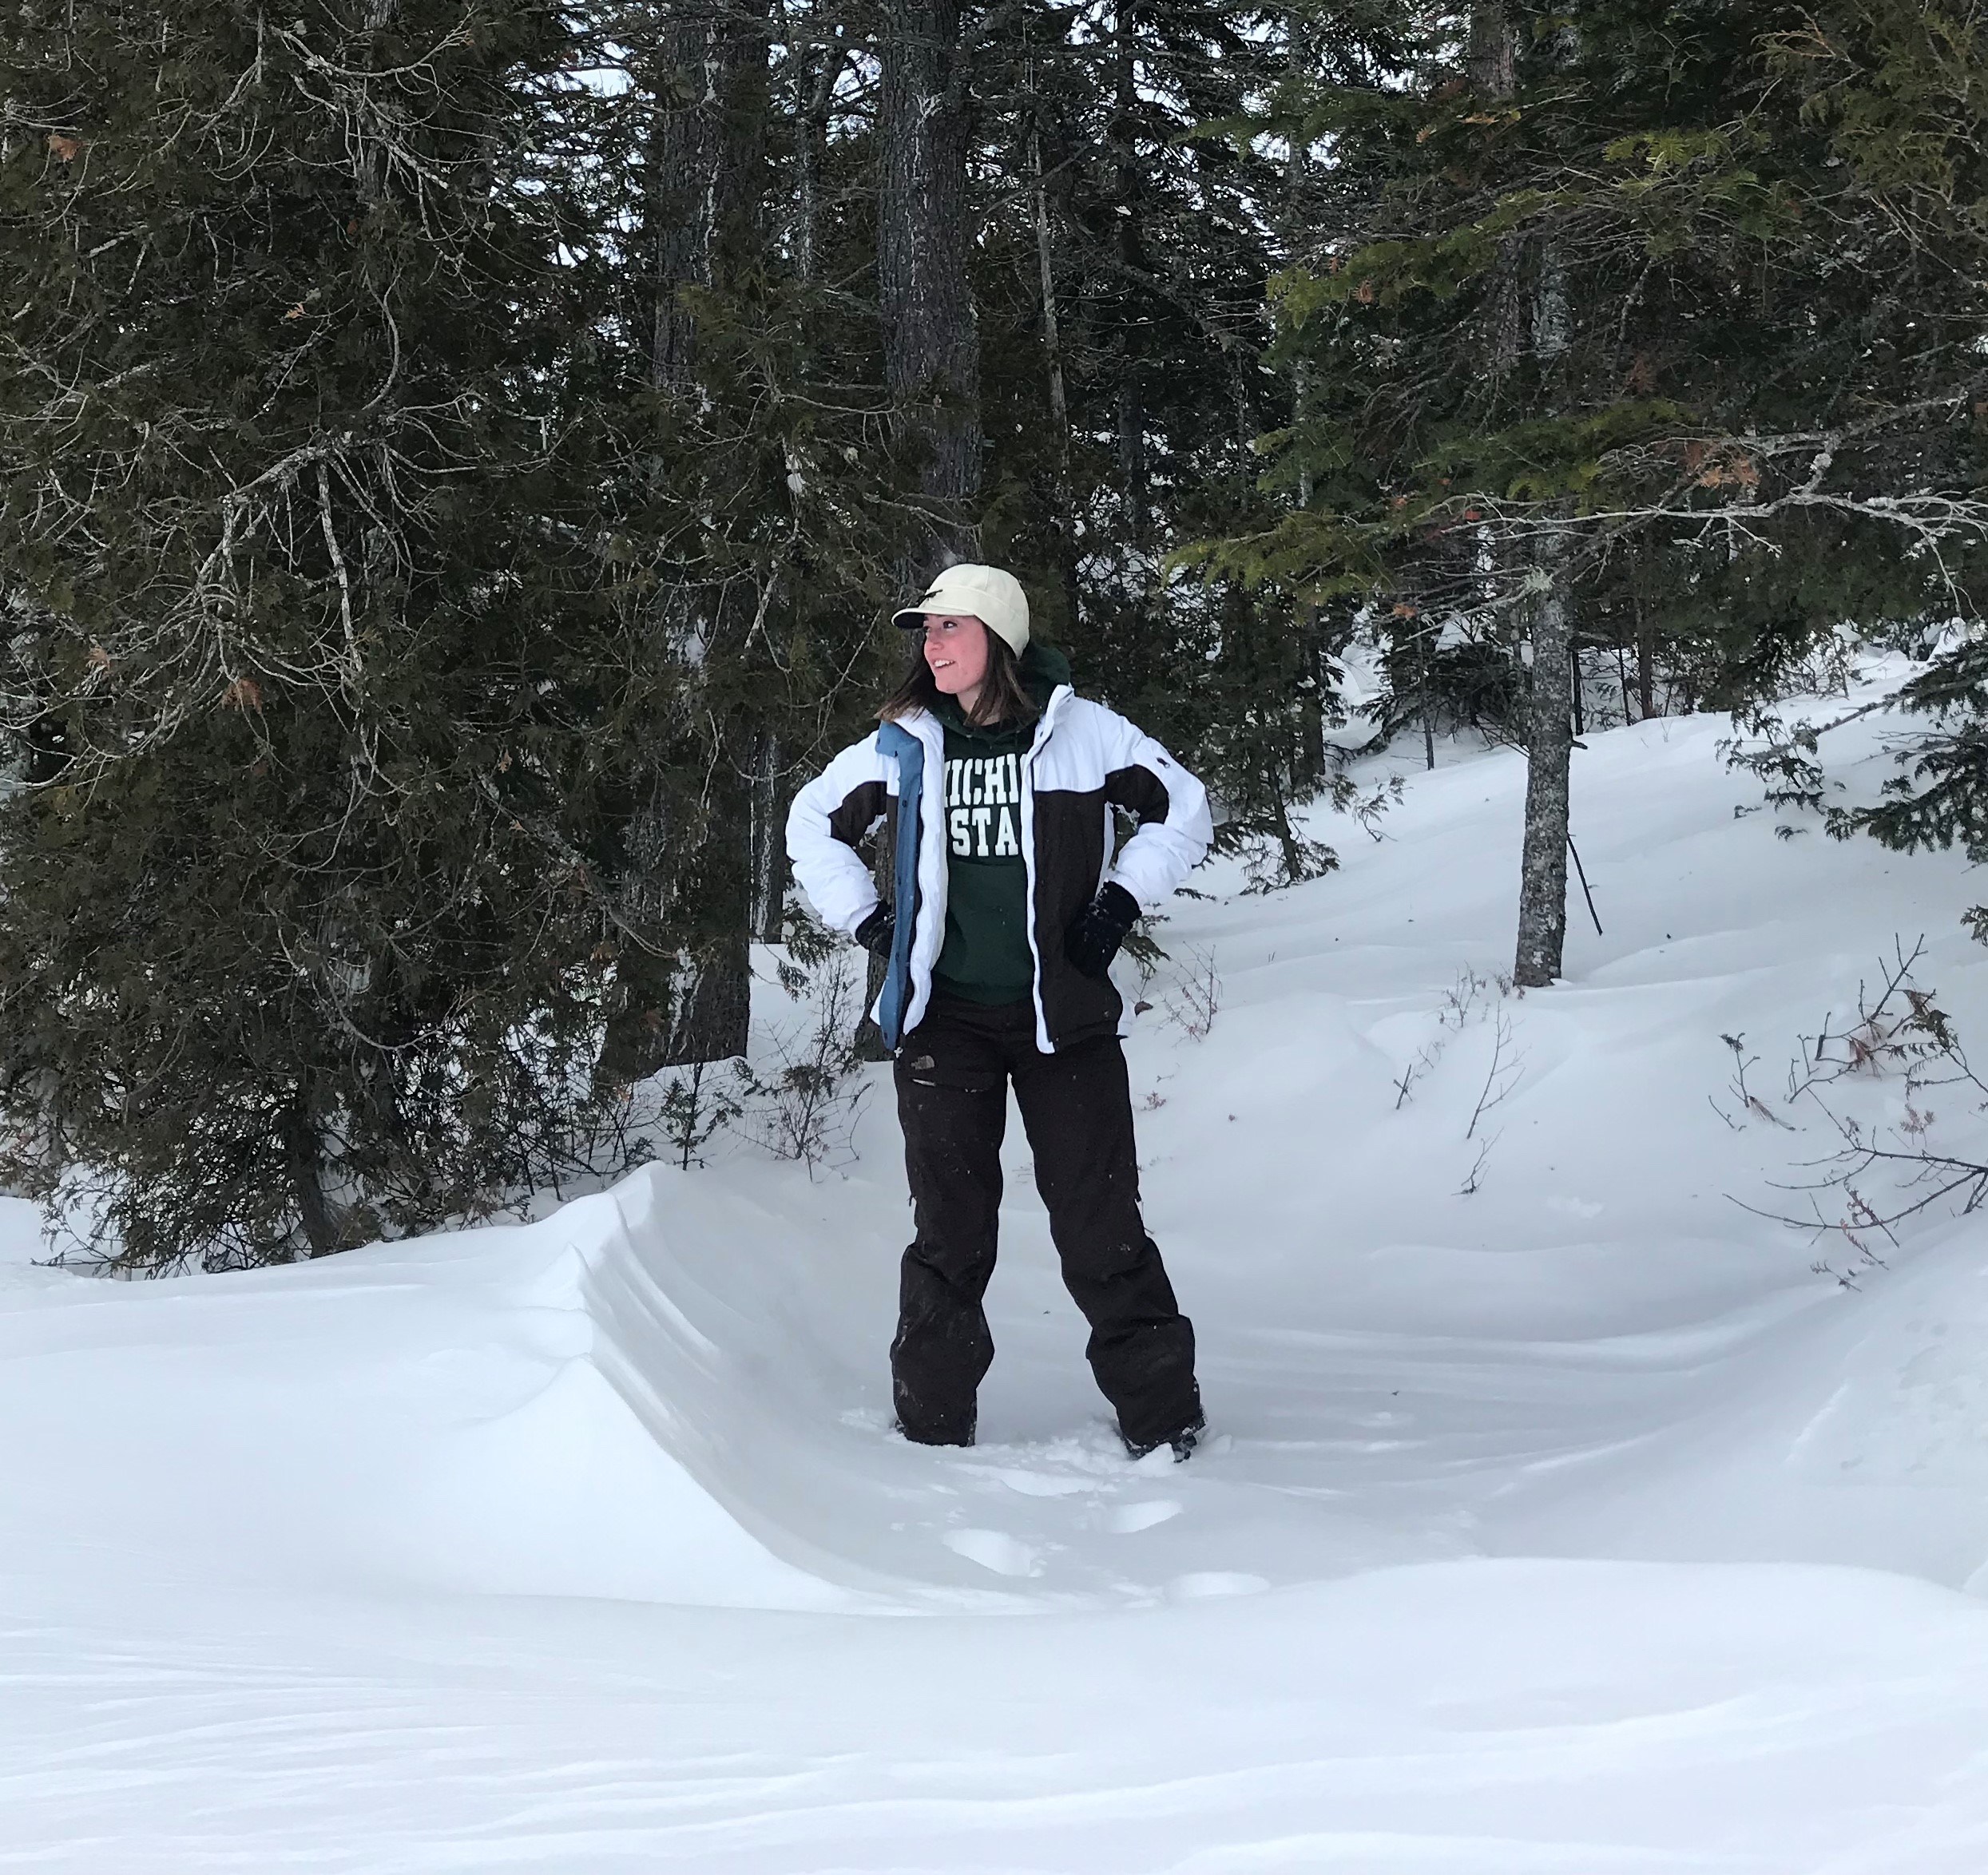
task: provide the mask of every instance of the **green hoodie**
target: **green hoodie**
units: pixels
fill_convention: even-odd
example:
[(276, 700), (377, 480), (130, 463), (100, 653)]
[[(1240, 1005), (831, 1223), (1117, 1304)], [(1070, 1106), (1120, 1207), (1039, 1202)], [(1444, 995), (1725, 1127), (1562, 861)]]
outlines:
[[(935, 711), (944, 731), (946, 784), (944, 810), (950, 866), (945, 940), (934, 971), (937, 989), (989, 1006), (1011, 1003), (1031, 995), (1034, 965), (1029, 943), (1026, 870), (1021, 842), (1021, 765), (1034, 741), (1038, 720), (985, 727), (970, 725), (955, 700), (942, 696)], [(1057, 685), (1069, 682), (1069, 663), (1060, 651), (1032, 641), (1021, 655), (1020, 675), (1040, 714)]]

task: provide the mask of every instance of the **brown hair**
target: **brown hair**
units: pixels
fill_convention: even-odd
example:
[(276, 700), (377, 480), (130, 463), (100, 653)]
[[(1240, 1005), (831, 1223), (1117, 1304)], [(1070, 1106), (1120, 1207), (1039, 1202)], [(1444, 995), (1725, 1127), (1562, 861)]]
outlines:
[[(1038, 706), (1022, 681), (1018, 657), (1002, 638), (986, 629), (989, 656), (986, 672), (973, 708), (965, 713), (966, 722), (977, 727), (1026, 724), (1039, 713)], [(915, 632), (911, 664), (898, 686), (891, 692), (878, 712), (879, 720), (895, 721), (916, 710), (935, 711), (941, 696), (923, 652), (923, 630)]]

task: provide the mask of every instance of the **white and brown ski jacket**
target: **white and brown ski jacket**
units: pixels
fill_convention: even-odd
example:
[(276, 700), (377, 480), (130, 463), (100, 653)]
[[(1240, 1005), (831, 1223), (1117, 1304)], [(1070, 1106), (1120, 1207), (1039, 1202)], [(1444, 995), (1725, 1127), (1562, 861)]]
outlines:
[[(1205, 853), (1212, 832), (1205, 789), (1157, 742), (1121, 716), (1061, 684), (1051, 694), (1019, 769), (1021, 841), (1026, 870), (1038, 1047), (1048, 1052), (1117, 1027), (1124, 1005), (1114, 987), (1077, 972), (1064, 952), (1067, 930), (1105, 880), (1115, 882), (1151, 911), (1180, 886)], [(921, 710), (846, 748), (794, 800), (786, 836), (794, 873), (819, 916), (832, 928), (851, 934), (879, 902), (879, 893), (857, 846), (881, 820), (895, 864), (898, 940), (883, 991), (872, 1012), (893, 1047), (922, 1020), (931, 999), (933, 969), (944, 941), (949, 873), (943, 725)], [(1124, 809), (1137, 828), (1114, 852), (1113, 809)], [(900, 823), (900, 799), (911, 800), (916, 815)]]

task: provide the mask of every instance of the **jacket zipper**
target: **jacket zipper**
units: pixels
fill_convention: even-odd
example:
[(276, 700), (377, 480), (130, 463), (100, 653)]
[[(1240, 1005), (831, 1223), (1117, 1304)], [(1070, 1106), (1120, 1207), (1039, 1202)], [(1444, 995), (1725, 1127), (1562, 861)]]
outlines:
[(1045, 1054), (1055, 1052), (1049, 1029), (1043, 995), (1043, 965), (1038, 933), (1037, 873), (1034, 819), (1034, 762), (1051, 733), (1054, 721), (1070, 689), (1065, 685), (1053, 694), (1022, 767), (1022, 839), (1027, 907), (1026, 925), (1032, 958), (1032, 997), (1036, 1017), (1038, 1046)]

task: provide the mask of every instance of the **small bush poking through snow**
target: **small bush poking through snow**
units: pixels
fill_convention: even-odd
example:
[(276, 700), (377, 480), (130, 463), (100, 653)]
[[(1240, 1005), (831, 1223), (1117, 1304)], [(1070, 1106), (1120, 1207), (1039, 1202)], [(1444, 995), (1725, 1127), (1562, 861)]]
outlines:
[[(1855, 1016), (1839, 1027), (1831, 1012), (1813, 1037), (1801, 1037), (1788, 1069), (1785, 1106), (1819, 1111), (1838, 1143), (1834, 1149), (1803, 1167), (1814, 1175), (1785, 1188), (1808, 1193), (1808, 1217), (1744, 1207), (1847, 1247), (1847, 1256), (1819, 1256), (1811, 1267), (1848, 1289), (1887, 1264), (1878, 1245), (1899, 1246), (1898, 1227), (1950, 1201), (1966, 1215), (1988, 1203), (1988, 1146), (1963, 1142), (1950, 1149), (1934, 1143), (1933, 1128), (1938, 1116), (1929, 1098), (1945, 1088), (1972, 1115), (1988, 1114), (1988, 1080), (1974, 1068), (1951, 1020), (1913, 974), (1926, 947), (1922, 938), (1909, 954), (1898, 939), (1875, 997), (1859, 984)], [(1743, 1114), (1799, 1131), (1748, 1089), (1746, 1072), (1758, 1059), (1744, 1055), (1742, 1036), (1721, 1037), (1736, 1056), (1735, 1088)], [(1850, 1112), (1852, 1104), (1873, 1105), (1871, 1088), (1881, 1088), (1882, 1117)]]
[(774, 1034), (769, 1044), (776, 1064), (769, 1073), (748, 1072), (744, 1077), (745, 1130), (776, 1158), (802, 1162), (813, 1175), (830, 1159), (846, 1154), (870, 1084), (860, 1076), (865, 1063), (854, 1038), (863, 984), (863, 958), (843, 949), (819, 959), (802, 975), (809, 1018), (799, 1031)]
[(1194, 1041), (1205, 1041), (1221, 1008), (1222, 981), (1213, 949), (1196, 946), (1186, 953), (1188, 966), (1181, 977), (1161, 1000), (1161, 1006), (1169, 1020)]

